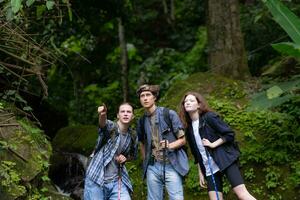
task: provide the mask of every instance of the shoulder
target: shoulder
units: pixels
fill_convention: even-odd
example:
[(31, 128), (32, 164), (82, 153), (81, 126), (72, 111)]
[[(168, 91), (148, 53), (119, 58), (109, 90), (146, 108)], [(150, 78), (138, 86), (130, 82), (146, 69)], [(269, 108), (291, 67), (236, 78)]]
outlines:
[(220, 116), (216, 113), (211, 111), (210, 111), (207, 112), (203, 115), (208, 118), (216, 118)]
[(167, 113), (171, 116), (177, 115), (177, 112), (174, 110), (170, 109), (166, 107), (158, 107), (163, 111), (161, 112), (166, 112)]
[(218, 123), (220, 120), (220, 118), (218, 114), (214, 112), (210, 111), (208, 112), (207, 112), (204, 114), (203, 114), (201, 118), (205, 120), (207, 123), (211, 124)]

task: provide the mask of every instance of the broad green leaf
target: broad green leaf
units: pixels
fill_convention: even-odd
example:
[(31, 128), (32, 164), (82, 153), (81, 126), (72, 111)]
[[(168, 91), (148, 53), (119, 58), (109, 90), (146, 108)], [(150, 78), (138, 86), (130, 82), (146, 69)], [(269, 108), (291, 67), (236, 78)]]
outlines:
[(278, 86), (276, 85), (272, 87), (267, 90), (266, 92), (268, 99), (273, 99), (279, 97), (283, 92), (283, 90)]
[(49, 10), (53, 9), (53, 7), (55, 4), (55, 2), (53, 1), (47, 1), (46, 4), (47, 9)]
[(300, 45), (300, 19), (292, 12), (278, 0), (263, 0), (263, 1), (273, 15), (274, 19), (287, 33), (290, 37), (296, 44)]
[(26, 3), (26, 4), (29, 8), (35, 1), (36, 0), (27, 0)]
[(298, 91), (300, 87), (300, 79), (295, 79), (297, 80), (276, 83), (276, 87), (277, 85), (283, 92), (280, 96), (270, 99), (267, 95), (267, 90), (261, 92), (254, 95), (251, 100), (249, 105), (248, 110), (259, 110), (273, 108), (277, 106), (279, 106), (288, 101), (292, 99), (296, 99), (294, 98), (298, 96), (294, 93), (294, 91)]
[(300, 58), (300, 45), (295, 44), (295, 43), (284, 42), (282, 43), (272, 44), (272, 47), (279, 52), (286, 55), (293, 56), (299, 58)]
[(21, 8), (22, 6), (21, 2), (22, 4), (22, 0), (11, 0), (11, 6), (13, 13), (17, 13)]

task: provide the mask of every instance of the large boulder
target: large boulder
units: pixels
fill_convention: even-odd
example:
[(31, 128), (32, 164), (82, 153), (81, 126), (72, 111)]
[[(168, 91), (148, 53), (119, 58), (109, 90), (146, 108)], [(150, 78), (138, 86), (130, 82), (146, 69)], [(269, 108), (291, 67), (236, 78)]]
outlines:
[[(31, 122), (25, 119), (17, 119), (13, 112), (9, 111), (3, 107), (0, 107), (0, 182), (0, 193), (1, 199), (10, 200), (17, 199), (29, 199), (34, 196), (37, 197), (52, 197), (46, 185), (52, 184), (48, 176), (49, 161), (52, 150), (51, 146), (43, 132)], [(60, 196), (65, 199), (61, 194), (55, 194), (55, 196)]]
[(54, 138), (52, 142), (53, 149), (57, 152), (79, 153), (87, 156), (88, 155), (92, 152), (94, 147), (96, 143), (97, 137), (98, 136), (97, 127), (92, 125), (75, 125), (77, 126), (73, 126), (65, 127), (59, 130)]

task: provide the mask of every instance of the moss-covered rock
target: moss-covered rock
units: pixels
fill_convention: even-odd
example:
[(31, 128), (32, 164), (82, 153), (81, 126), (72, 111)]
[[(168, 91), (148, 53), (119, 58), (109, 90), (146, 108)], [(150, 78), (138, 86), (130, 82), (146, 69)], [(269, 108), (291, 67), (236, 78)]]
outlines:
[(221, 76), (215, 75), (208, 73), (196, 73), (187, 78), (188, 79), (178, 81), (171, 86), (165, 95), (160, 101), (161, 105), (167, 106), (173, 109), (177, 110), (179, 104), (181, 99), (187, 91), (193, 91), (198, 92), (207, 98), (214, 97), (217, 99), (227, 99), (236, 103), (237, 104), (243, 104), (243, 105), (247, 103), (247, 93), (245, 89), (245, 83), (238, 80), (234, 80)]
[(0, 193), (1, 199), (10, 200), (17, 199), (33, 199), (29, 197), (33, 194), (33, 190), (42, 197), (46, 197), (43, 191), (43, 184), (50, 181), (47, 177), (47, 172), (49, 165), (49, 159), (52, 152), (51, 146), (43, 132), (29, 121), (25, 119), (21, 119), (17, 120), (15, 114), (7, 110), (9, 109), (0, 108), (0, 181)]
[(95, 146), (98, 135), (97, 128), (96, 126), (88, 125), (78, 125), (74, 126), (71, 126), (60, 129), (57, 133), (55, 137), (52, 142), (53, 147), (56, 151), (67, 152), (74, 152), (83, 154), (87, 156), (88, 155), (93, 151), (94, 146)]

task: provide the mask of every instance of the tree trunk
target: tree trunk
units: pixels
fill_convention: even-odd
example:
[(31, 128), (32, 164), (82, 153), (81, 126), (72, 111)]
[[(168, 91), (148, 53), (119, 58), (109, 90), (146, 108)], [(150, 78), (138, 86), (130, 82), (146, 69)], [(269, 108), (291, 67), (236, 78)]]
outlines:
[(216, 73), (228, 76), (233, 78), (244, 79), (250, 75), (247, 63), (242, 33), (241, 33), (239, 13), (239, 0), (208, 0), (207, 4), (208, 8), (207, 19), (209, 51), (208, 60), (209, 65), (212, 71)]
[(129, 98), (129, 93), (128, 74), (129, 69), (128, 64), (128, 60), (127, 49), (126, 44), (124, 27), (123, 25), (122, 18), (118, 18), (118, 24), (119, 38), (121, 53), (121, 59), (122, 73), (121, 80), (122, 84), (123, 100), (124, 102), (128, 102)]
[[(170, 0), (170, 2), (166, 2), (168, 1), (166, 0), (162, 0), (162, 2), (164, 13), (166, 17), (168, 24), (172, 25), (173, 27), (175, 20), (175, 5), (174, 0)], [(169, 5), (167, 4), (169, 3)]]

